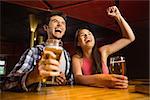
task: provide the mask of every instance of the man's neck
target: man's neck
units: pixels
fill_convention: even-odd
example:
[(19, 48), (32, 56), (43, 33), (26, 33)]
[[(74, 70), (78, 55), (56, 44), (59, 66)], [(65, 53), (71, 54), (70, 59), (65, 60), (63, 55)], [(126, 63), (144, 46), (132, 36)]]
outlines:
[(48, 37), (47, 41), (49, 39), (56, 39), (61, 40), (61, 38), (53, 37)]

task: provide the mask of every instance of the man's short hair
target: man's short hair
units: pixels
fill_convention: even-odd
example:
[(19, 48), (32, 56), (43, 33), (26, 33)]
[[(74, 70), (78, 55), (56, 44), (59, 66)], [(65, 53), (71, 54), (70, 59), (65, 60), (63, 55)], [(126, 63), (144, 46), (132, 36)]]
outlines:
[(45, 25), (45, 24), (48, 25), (51, 17), (53, 16), (57, 16), (55, 15), (60, 16), (66, 21), (67, 19), (66, 15), (62, 12), (58, 11), (54, 11), (50, 12), (47, 12), (42, 15), (39, 16), (43, 17), (42, 20), (42, 24)]

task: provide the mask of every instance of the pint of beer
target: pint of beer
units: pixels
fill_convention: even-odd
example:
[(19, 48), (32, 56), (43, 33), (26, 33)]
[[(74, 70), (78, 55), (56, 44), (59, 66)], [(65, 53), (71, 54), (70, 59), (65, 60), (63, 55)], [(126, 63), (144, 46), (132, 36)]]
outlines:
[(125, 57), (119, 56), (115, 56), (117, 57), (111, 57), (110, 59), (110, 63), (109, 70), (110, 68), (110, 73), (113, 74), (125, 75), (126, 73), (126, 66)]
[[(60, 58), (63, 50), (62, 45), (62, 41), (57, 39), (48, 39), (46, 43), (46, 45), (44, 49), (44, 51), (42, 57), (44, 59), (49, 59), (52, 57), (49, 55), (50, 54), (46, 52), (49, 51), (53, 51), (51, 52), (55, 53), (56, 56), (57, 57), (52, 59), (57, 59), (55, 60), (60, 61)], [(53, 75), (52, 78), (51, 84), (54, 84), (55, 77)], [(41, 80), (43, 81), (44, 84), (46, 81), (46, 79)]]

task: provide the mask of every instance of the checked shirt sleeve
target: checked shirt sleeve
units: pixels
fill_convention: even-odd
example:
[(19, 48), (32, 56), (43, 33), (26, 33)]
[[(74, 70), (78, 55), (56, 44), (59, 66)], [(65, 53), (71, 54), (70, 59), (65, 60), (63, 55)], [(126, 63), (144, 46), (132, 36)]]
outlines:
[(33, 48), (26, 50), (22, 56), (21, 57), (19, 61), (15, 66), (13, 70), (8, 74), (4, 81), (4, 90), (22, 91), (28, 91), (28, 90), (25, 83), (26, 81), (26, 79), (29, 73), (33, 70), (34, 66), (35, 64), (36, 66), (36, 61), (35, 56), (38, 57), (38, 52), (37, 54), (38, 50), (36, 48)]

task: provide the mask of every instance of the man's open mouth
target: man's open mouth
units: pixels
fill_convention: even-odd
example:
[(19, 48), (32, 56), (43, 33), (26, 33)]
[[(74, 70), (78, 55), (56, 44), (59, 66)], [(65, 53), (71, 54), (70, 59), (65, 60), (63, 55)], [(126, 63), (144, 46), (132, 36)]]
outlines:
[(59, 29), (55, 29), (55, 32), (57, 32), (61, 33), (62, 31)]

